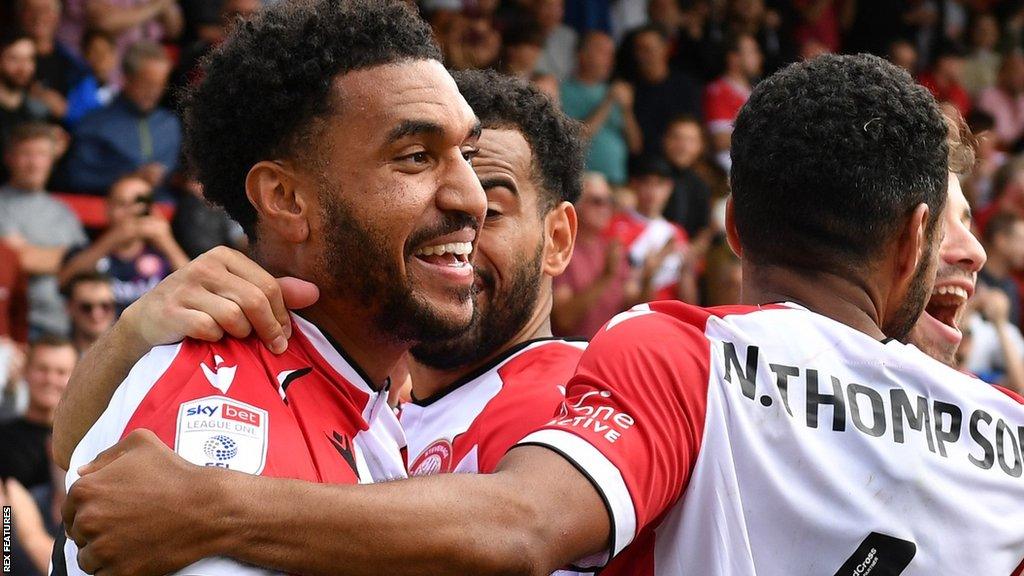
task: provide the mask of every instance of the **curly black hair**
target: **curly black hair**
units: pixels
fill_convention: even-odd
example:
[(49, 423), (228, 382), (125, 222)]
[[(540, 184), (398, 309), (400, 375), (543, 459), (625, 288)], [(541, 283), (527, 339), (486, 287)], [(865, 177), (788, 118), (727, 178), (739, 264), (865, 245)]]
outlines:
[(733, 135), (731, 176), (735, 221), (745, 257), (756, 263), (835, 272), (856, 272), (893, 239), (915, 206), (923, 202), (929, 206), (928, 234), (933, 234), (946, 199), (948, 162), (947, 125), (933, 97), (903, 70), (878, 57), (866, 55), (827, 55), (788, 66), (758, 85), (737, 118)]
[(550, 98), (523, 80), (491, 70), (467, 70), (453, 72), (458, 88), (485, 128), (496, 129), (513, 129), (521, 133), (530, 146), (538, 184), (543, 194), (539, 204), (542, 215), (554, 208), (561, 201), (575, 202), (582, 192), (582, 177), (584, 169), (584, 149), (580, 135), (579, 123), (568, 118)]
[(331, 96), (332, 80), (339, 74), (407, 60), (442, 60), (441, 52), (433, 40), (429, 26), (408, 6), (399, 0), (298, 0), (277, 3), (237, 26), (227, 41), (206, 57), (202, 82), (186, 96), (186, 151), (209, 200), (220, 205), (254, 238), (257, 214), (245, 196), (244, 183), (250, 168), (259, 161), (315, 153), (313, 132), (317, 119), (327, 116), (339, 102)]

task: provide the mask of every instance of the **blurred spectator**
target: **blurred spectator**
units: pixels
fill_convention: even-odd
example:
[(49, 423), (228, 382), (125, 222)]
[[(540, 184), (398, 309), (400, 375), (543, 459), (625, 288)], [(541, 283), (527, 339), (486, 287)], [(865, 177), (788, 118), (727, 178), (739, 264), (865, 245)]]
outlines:
[(213, 19), (213, 22), (204, 24), (198, 39), (183, 47), (179, 62), (170, 80), (169, 100), (172, 105), (177, 106), (181, 104), (180, 97), (183, 93), (182, 88), (196, 84), (203, 76), (200, 64), (203, 58), (223, 41), (237, 23), (250, 17), (261, 8), (261, 0), (225, 0), (220, 4), (219, 17)]
[(1017, 283), (1012, 275), (1024, 269), (1024, 220), (1019, 215), (1011, 213), (1001, 213), (993, 217), (986, 225), (983, 236), (986, 251), (988, 258), (984, 267), (978, 274), (978, 283), (1003, 291), (1009, 300), (1009, 314), (1015, 324), (1019, 322), (1021, 310), (1021, 299)]
[(627, 175), (627, 162), (630, 153), (638, 153), (642, 145), (642, 135), (633, 111), (634, 95), (632, 87), (624, 81), (609, 82), (613, 64), (614, 44), (607, 34), (600, 32), (590, 32), (581, 39), (578, 55), (578, 69), (575, 77), (562, 83), (560, 87), (562, 106), (566, 116), (583, 121), (583, 131), (590, 144), (586, 161), (587, 169), (600, 172), (612, 183), (618, 185), (625, 183)]
[(608, 231), (625, 249), (631, 265), (634, 269), (639, 269), (641, 287), (646, 286), (651, 300), (674, 299), (690, 302), (696, 302), (696, 284), (692, 268), (684, 257), (688, 242), (687, 234), (681, 227), (665, 219), (662, 214), (672, 192), (673, 184), (670, 167), (661, 157), (642, 157), (633, 162), (630, 179), (630, 187), (636, 194), (636, 209), (619, 210), (613, 217)]
[(626, 33), (649, 22), (648, 7), (648, 0), (617, 0), (612, 3), (610, 10), (610, 32), (616, 43), (620, 43)]
[(229, 218), (225, 211), (206, 202), (203, 197), (201, 185), (195, 180), (189, 180), (186, 185), (186, 189), (178, 202), (171, 226), (174, 237), (189, 258), (196, 258), (201, 254), (217, 246), (228, 246), (242, 250), (247, 246), (246, 236), (240, 225)]
[(611, 188), (602, 174), (590, 172), (585, 175), (582, 194), (576, 204), (579, 222), (573, 257), (563, 274), (554, 280), (554, 303), (552, 313), (552, 324), (554, 332), (559, 335), (592, 337), (603, 324), (616, 314), (626, 309), (636, 301), (637, 294), (628, 295), (630, 291), (637, 292), (631, 281), (632, 275), (626, 253), (621, 243), (606, 234), (614, 212)]
[(50, 442), (54, 412), (66, 387), (68, 380), (77, 360), (77, 354), (69, 340), (52, 335), (38, 338), (29, 347), (25, 372), (25, 383), (28, 390), (29, 402), (25, 412), (22, 416), (0, 425), (0, 437), (4, 438), (4, 442), (0, 442), (0, 479), (13, 478), (29, 490), (52, 484), (50, 448)]
[(114, 72), (119, 66), (114, 41), (105, 33), (90, 31), (84, 36), (82, 50), (88, 69), (81, 78), (70, 91), (68, 95), (68, 107), (64, 119), (65, 125), (74, 130), (83, 117), (94, 110), (109, 105), (121, 89), (113, 83)]
[(55, 36), (60, 19), (61, 9), (60, 0), (20, 0), (17, 2), (19, 23), (23, 30), (32, 37), (36, 50), (36, 81), (32, 87), (32, 95), (45, 104), (52, 118), (59, 119), (65, 116), (67, 108), (66, 98), (71, 87), (85, 71), (71, 51), (56, 40)]
[(984, 234), (989, 221), (995, 216), (1002, 213), (1012, 213), (1024, 218), (1024, 159), (1016, 158), (1009, 161), (997, 171), (992, 183), (992, 192), (990, 202), (975, 213), (975, 223), (978, 229)]
[(44, 124), (28, 123), (14, 127), (4, 157), (11, 176), (7, 184), (0, 188), (0, 239), (17, 252), (23, 269), (29, 276), (29, 323), (31, 332), (66, 334), (69, 327), (63, 300), (59, 292), (56, 274), (68, 248), (86, 241), (87, 237), (76, 216), (61, 202), (51, 197), (44, 189), (52, 168), (56, 151), (56, 143), (52, 127)]
[(1007, 160), (1007, 154), (998, 148), (996, 138), (993, 133), (994, 125), (994, 120), (991, 115), (981, 110), (975, 110), (966, 119), (971, 131), (977, 137), (976, 153), (977, 163), (973, 170), (968, 174), (961, 176), (961, 183), (971, 205), (977, 209), (986, 207), (991, 201), (993, 194), (993, 185), (995, 176)]
[[(48, 113), (46, 106), (31, 96), (29, 92), (35, 73), (35, 45), (29, 36), (19, 32), (8, 32), (0, 36), (0, 154), (4, 151), (12, 129), (21, 123), (45, 119)], [(0, 168), (0, 182), (5, 181), (9, 176), (5, 168)]]
[(1024, 393), (1024, 340), (1019, 329), (1011, 320), (1011, 301), (1002, 290), (980, 287), (968, 305), (972, 310), (966, 323), (970, 335), (969, 352), (966, 356), (966, 367), (971, 373), (988, 382), (1002, 385), (1019, 393)]
[(902, 35), (903, 27), (901, 13), (904, 5), (904, 1), (884, 0), (856, 0), (856, 11), (851, 28), (844, 44), (844, 50), (851, 53), (866, 52), (877, 54), (890, 54), (891, 43)]
[(525, 23), (511, 28), (505, 33), (500, 64), (501, 72), (528, 80), (533, 76), (542, 53), (544, 42), (544, 36), (540, 29), (531, 23)]
[(526, 0), (529, 4), (534, 22), (538, 25), (544, 36), (544, 48), (537, 66), (537, 71), (554, 75), (561, 81), (565, 81), (571, 77), (575, 69), (577, 42), (577, 33), (563, 23), (564, 15), (564, 0)]
[(669, 63), (669, 47), (663, 34), (655, 27), (646, 27), (633, 36), (633, 47), (638, 72), (635, 84), (635, 114), (643, 139), (642, 153), (652, 155), (660, 153), (662, 138), (670, 118), (684, 114), (700, 117), (701, 96), (700, 87), (696, 81), (684, 72), (671, 70)]
[(548, 74), (543, 74), (537, 73), (532, 76), (531, 83), (539, 90), (550, 98), (554, 102), (560, 104), (561, 100), (560, 84), (555, 76)]
[(695, 118), (686, 116), (673, 119), (668, 125), (663, 142), (664, 153), (671, 167), (674, 185), (671, 196), (665, 208), (664, 215), (668, 220), (682, 226), (692, 238), (708, 227), (712, 190), (709, 184), (698, 171), (698, 166), (707, 152), (702, 126)]
[(897, 39), (888, 46), (887, 53), (887, 57), (890, 62), (906, 70), (911, 74), (915, 74), (918, 66), (918, 55), (917, 50), (912, 43), (904, 39)]
[(742, 34), (731, 37), (727, 44), (725, 55), (725, 69), (723, 75), (705, 88), (703, 108), (708, 128), (711, 134), (716, 157), (721, 165), (726, 168), (730, 167), (729, 152), (734, 120), (750, 95), (753, 83), (758, 79), (762, 70), (762, 56), (755, 38), (747, 34)]
[(33, 576), (47, 574), (54, 542), (53, 538), (46, 528), (44, 518), (33, 495), (15, 479), (10, 479), (0, 484), (0, 505), (10, 507), (13, 527), (11, 555), (7, 557), (12, 563), (4, 567), (10, 569), (9, 573), (21, 576)]
[(98, 338), (112, 326), (116, 318), (115, 314), (116, 304), (111, 277), (98, 272), (85, 272), (72, 277), (65, 286), (65, 291), (68, 301), (68, 311), (72, 326), (71, 340), (79, 355), (83, 354)]
[(454, 15), (444, 28), (444, 33), (439, 39), (444, 53), (446, 66), (458, 70), (464, 69), (487, 68), (493, 66), (500, 56), (502, 38), (490, 19), (460, 13)]
[(978, 13), (975, 18), (971, 27), (970, 40), (970, 50), (964, 65), (962, 80), (965, 89), (973, 96), (978, 94), (983, 90), (995, 85), (1001, 58), (997, 51), (997, 47), (1000, 39), (998, 22), (994, 15), (987, 13)]
[(793, 34), (796, 45), (803, 45), (809, 41), (820, 42), (830, 52), (839, 52), (841, 47), (843, 33), (851, 27), (855, 16), (856, 4), (854, 0), (793, 0), (792, 5), (798, 19), (793, 25)]
[(181, 128), (178, 118), (170, 111), (158, 106), (166, 88), (172, 65), (163, 49), (159, 45), (143, 42), (132, 47), (127, 54), (123, 64), (126, 80), (121, 94), (109, 105), (86, 116), (75, 131), (73, 144), (63, 167), (62, 183), (70, 190), (93, 193), (101, 193), (107, 190), (115, 180), (126, 174), (135, 173), (160, 190), (169, 175), (177, 166), (181, 141)]
[(905, 0), (898, 3), (903, 8), (899, 18), (903, 25), (903, 35), (913, 42), (922, 62), (931, 62), (933, 55), (933, 49), (935, 45), (942, 37), (941, 20), (939, 5), (939, 0)]
[(995, 121), (995, 133), (1002, 148), (1013, 149), (1024, 134), (1024, 56), (1019, 51), (1005, 55), (999, 69), (996, 85), (981, 92), (978, 98), (978, 107), (991, 115)]
[[(103, 32), (115, 38), (118, 57), (125, 57), (129, 48), (140, 41), (157, 42), (178, 38), (183, 28), (183, 18), (176, 0), (63, 0), (65, 9), (57, 37), (69, 48), (78, 50), (86, 30), (93, 29)], [(115, 71), (114, 83), (121, 83), (120, 72)]]
[[(729, 0), (727, 4), (727, 25), (721, 37), (725, 39), (731, 36), (745, 34), (752, 36), (757, 42), (764, 59), (764, 69), (770, 74), (793, 58), (791, 44), (780, 35), (781, 17), (777, 11), (766, 7), (764, 0)], [(795, 45), (799, 45), (814, 37), (802, 38)], [(715, 56), (720, 60), (721, 54)]]
[(947, 42), (937, 50), (935, 62), (932, 68), (920, 76), (919, 81), (922, 85), (929, 89), (938, 101), (952, 103), (963, 118), (971, 112), (971, 98), (961, 82), (966, 53), (960, 45), (951, 42)]
[(112, 280), (117, 314), (152, 288), (162, 279), (188, 262), (188, 258), (174, 239), (168, 222), (163, 217), (150, 213), (154, 199), (152, 186), (139, 176), (130, 175), (121, 178), (112, 185), (107, 197), (109, 228), (92, 244), (78, 246), (69, 251), (59, 275), (62, 284), (67, 284), (75, 275), (95, 271), (109, 275)]
[[(8, 341), (12, 340), (24, 344), (28, 342), (28, 278), (21, 266), (18, 253), (4, 243), (0, 242), (0, 276), (0, 341)], [(3, 372), (0, 368), (0, 381), (3, 377)]]

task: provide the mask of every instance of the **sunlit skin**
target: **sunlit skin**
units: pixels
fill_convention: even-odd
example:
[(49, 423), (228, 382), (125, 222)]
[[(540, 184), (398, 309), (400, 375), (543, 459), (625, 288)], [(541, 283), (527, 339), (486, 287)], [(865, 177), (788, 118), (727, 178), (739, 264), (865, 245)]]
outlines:
[[(479, 151), (472, 164), (487, 196), (487, 216), (479, 237), (473, 262), (476, 273), (477, 292), (475, 298), (478, 315), (478, 323), (455, 341), (479, 352), (479, 356), (466, 364), (452, 370), (435, 370), (413, 360), (409, 365), (415, 397), (422, 398), (429, 396), (511, 347), (524, 341), (551, 335), (550, 318), (552, 304), (551, 279), (563, 271), (571, 254), (571, 245), (575, 232), (575, 212), (571, 204), (563, 203), (545, 214), (540, 213), (541, 191), (536, 178), (531, 148), (522, 134), (514, 129), (484, 129), (478, 144)], [(502, 326), (511, 331), (509, 338), (490, 349), (480, 349), (478, 345), (485, 336), (479, 330), (489, 324), (483, 320), (511, 306), (507, 299), (513, 289), (517, 277), (535, 280), (538, 289), (525, 321), (517, 326)], [(540, 250), (541, 261), (535, 263), (534, 258)]]
[(29, 405), (25, 416), (27, 420), (48, 425), (52, 422), (53, 414), (66, 387), (77, 359), (77, 354), (72, 346), (68, 345), (57, 346), (37, 345), (32, 351), (27, 361), (25, 372), (25, 380), (28, 386), (29, 396)]
[(974, 293), (978, 271), (982, 268), (986, 259), (985, 251), (971, 231), (972, 214), (957, 177), (950, 173), (948, 188), (948, 199), (943, 214), (945, 233), (939, 248), (939, 267), (929, 302), (908, 337), (909, 341), (930, 356), (951, 366), (955, 364), (955, 355), (962, 339), (961, 326), (967, 301)]

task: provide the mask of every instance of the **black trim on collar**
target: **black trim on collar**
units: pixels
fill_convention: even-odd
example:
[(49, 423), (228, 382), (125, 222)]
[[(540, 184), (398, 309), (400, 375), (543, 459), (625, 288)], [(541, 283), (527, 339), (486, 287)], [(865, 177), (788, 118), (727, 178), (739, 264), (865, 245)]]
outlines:
[(371, 390), (378, 392), (387, 390), (390, 386), (390, 377), (386, 379), (384, 385), (378, 386), (366, 373), (357, 362), (354, 361), (344, 349), (334, 338), (319, 326), (307, 318), (293, 311), (292, 313), (298, 316), (316, 328), (317, 330), (331, 346), (353, 369), (356, 373)]
[(588, 342), (583, 338), (553, 337), (544, 337), (527, 340), (508, 349), (470, 373), (460, 378), (440, 391), (424, 399), (418, 399), (411, 393), (411, 403), (423, 407), (429, 406), (468, 383), (476, 379), (496, 366), (527, 347), (538, 342), (552, 341), (575, 342)]

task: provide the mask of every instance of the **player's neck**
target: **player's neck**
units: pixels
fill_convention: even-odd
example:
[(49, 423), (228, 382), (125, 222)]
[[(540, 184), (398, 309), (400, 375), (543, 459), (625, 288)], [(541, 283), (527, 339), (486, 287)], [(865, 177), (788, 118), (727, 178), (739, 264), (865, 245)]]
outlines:
[(408, 349), (408, 344), (395, 341), (384, 337), (374, 328), (375, 322), (365, 311), (357, 311), (347, 308), (332, 306), (322, 300), (316, 304), (303, 310), (300, 314), (312, 323), (335, 343), (344, 353), (370, 380), (369, 384), (377, 390), (382, 386), (390, 374), (394, 366)]
[(872, 288), (868, 283), (849, 276), (822, 272), (803, 272), (768, 266), (757, 266), (744, 261), (741, 299), (743, 304), (756, 305), (783, 302), (792, 302), (880, 340), (886, 336), (880, 327), (880, 314), (872, 294)]
[(444, 391), (467, 376), (492, 363), (522, 343), (541, 338), (550, 338), (552, 334), (550, 319), (552, 297), (549, 291), (538, 304), (531, 318), (514, 337), (492, 353), (470, 364), (450, 370), (438, 370), (419, 363), (410, 357), (409, 366), (413, 395), (417, 400), (424, 400)]

